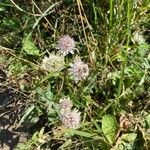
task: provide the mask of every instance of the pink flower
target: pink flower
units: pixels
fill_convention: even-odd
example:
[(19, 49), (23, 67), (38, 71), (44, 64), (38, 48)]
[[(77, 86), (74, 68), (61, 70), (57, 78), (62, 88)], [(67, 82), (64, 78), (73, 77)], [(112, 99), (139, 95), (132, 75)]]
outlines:
[(75, 129), (79, 127), (81, 118), (80, 115), (81, 113), (77, 110), (75, 109), (64, 113), (61, 117), (60, 119), (61, 119), (62, 124), (64, 127), (73, 128)]
[(71, 109), (73, 105), (72, 102), (71, 102), (69, 97), (63, 97), (65, 98), (61, 98), (60, 101), (60, 106), (59, 117), (63, 127), (68, 128), (74, 128), (74, 129), (79, 127), (81, 118), (80, 115), (81, 113), (76, 109), (71, 110), (73, 109)]
[(62, 98), (59, 100), (60, 104), (60, 109), (64, 109), (65, 111), (70, 110), (71, 110), (71, 109), (73, 105), (70, 99), (70, 97), (65, 97), (63, 98)]
[(74, 54), (75, 46), (75, 41), (67, 35), (63, 36), (63, 37), (59, 39), (57, 48), (60, 50), (60, 54), (61, 53), (65, 56), (70, 53), (73, 54)]
[(73, 64), (70, 64), (71, 68), (69, 70), (71, 75), (72, 75), (75, 82), (76, 83), (82, 80), (86, 79), (89, 74), (89, 70), (88, 65), (83, 62), (82, 62), (80, 58), (78, 58), (78, 60), (77, 58)]

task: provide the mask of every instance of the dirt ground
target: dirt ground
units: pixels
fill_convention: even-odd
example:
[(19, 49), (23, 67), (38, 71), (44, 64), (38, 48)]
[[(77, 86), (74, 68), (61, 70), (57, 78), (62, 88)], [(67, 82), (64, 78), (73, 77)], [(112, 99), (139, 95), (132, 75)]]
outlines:
[(20, 100), (21, 94), (19, 94), (13, 89), (13, 85), (9, 84), (8, 84), (6, 75), (2, 69), (0, 69), (0, 150), (12, 150), (16, 147), (18, 143), (22, 143), (26, 141), (27, 140), (28, 132), (28, 127), (24, 125), (25, 126), (21, 126), (17, 127), (18, 125), (18, 117), (22, 110), (23, 110), (23, 106)]

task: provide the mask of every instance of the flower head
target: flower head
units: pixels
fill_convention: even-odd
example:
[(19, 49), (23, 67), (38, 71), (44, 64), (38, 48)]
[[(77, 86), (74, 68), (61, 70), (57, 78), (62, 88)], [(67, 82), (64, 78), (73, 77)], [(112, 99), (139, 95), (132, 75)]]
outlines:
[(62, 124), (64, 127), (73, 128), (75, 129), (79, 127), (80, 122), (81, 118), (80, 115), (81, 113), (76, 109), (69, 111), (64, 113), (61, 117), (60, 119), (61, 119)]
[(63, 127), (70, 128), (78, 128), (80, 123), (81, 118), (80, 115), (81, 113), (76, 109), (71, 110), (73, 109), (71, 109), (73, 105), (69, 97), (63, 97), (65, 98), (61, 98), (59, 101), (59, 107), (60, 105), (59, 109), (60, 107), (59, 114), (60, 120), (62, 124)]
[(71, 68), (69, 70), (71, 75), (72, 75), (75, 82), (76, 83), (82, 80), (86, 79), (86, 78), (89, 74), (89, 69), (87, 64), (86, 64), (82, 61), (81, 60), (79, 57), (78, 60), (77, 58), (73, 64), (70, 64)]
[(74, 54), (75, 45), (75, 41), (67, 35), (63, 36), (63, 37), (59, 39), (57, 48), (59, 49), (61, 53), (65, 56), (70, 53), (73, 54)]
[(66, 97), (62, 98), (59, 100), (60, 106), (61, 111), (63, 109), (66, 111), (71, 110), (71, 109), (73, 105), (70, 99), (70, 97)]
[(140, 45), (145, 43), (145, 40), (142, 34), (138, 32), (135, 32), (133, 36), (133, 40), (139, 44)]
[(42, 69), (43, 69), (50, 72), (55, 73), (60, 71), (64, 68), (65, 62), (64, 61), (64, 57), (62, 55), (58, 54), (51, 53), (50, 55), (49, 53), (49, 57), (44, 57), (43, 61), (42, 59), (42, 64), (41, 65)]

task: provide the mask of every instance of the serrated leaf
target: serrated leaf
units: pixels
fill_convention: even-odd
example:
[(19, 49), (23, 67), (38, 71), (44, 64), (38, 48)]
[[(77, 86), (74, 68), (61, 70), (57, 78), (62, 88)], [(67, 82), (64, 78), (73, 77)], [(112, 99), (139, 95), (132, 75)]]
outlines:
[(38, 48), (36, 46), (31, 39), (31, 38), (32, 37), (28, 36), (27, 37), (23, 39), (23, 45), (22, 49), (29, 55), (38, 56), (40, 56), (40, 52)]
[(106, 138), (110, 144), (113, 144), (115, 140), (117, 128), (118, 128), (117, 123), (117, 122), (114, 116), (110, 115), (105, 115), (104, 117), (103, 115), (102, 122), (102, 130)]

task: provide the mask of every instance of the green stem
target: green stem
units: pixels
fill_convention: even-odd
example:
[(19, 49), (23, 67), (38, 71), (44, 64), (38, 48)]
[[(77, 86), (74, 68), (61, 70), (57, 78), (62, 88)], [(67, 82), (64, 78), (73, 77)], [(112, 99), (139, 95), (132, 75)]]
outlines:
[(131, 16), (131, 6), (130, 8), (131, 4), (130, 6), (130, 1), (127, 1), (127, 41), (125, 49), (126, 49), (125, 54), (124, 58), (125, 56), (125, 58), (123, 62), (121, 74), (120, 80), (118, 88), (117, 103), (118, 105), (119, 101), (119, 98), (122, 92), (122, 90), (123, 88), (122, 89), (124, 77), (125, 68), (127, 63), (127, 53), (129, 45), (130, 37), (130, 31), (131, 21), (130, 23), (131, 19), (130, 20)]
[(109, 25), (109, 29), (111, 29), (112, 25), (113, 12), (113, 0), (110, 0), (110, 12)]

